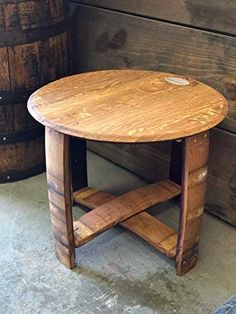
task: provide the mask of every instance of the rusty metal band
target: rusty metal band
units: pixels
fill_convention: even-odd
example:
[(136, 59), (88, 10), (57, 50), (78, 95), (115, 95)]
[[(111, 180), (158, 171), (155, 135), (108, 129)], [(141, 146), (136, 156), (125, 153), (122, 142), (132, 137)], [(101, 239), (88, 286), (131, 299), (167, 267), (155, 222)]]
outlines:
[[(30, 2), (30, 0), (0, 0), (0, 5), (5, 4), (18, 4), (24, 2)], [(40, 0), (36, 0), (38, 1)]]
[(20, 103), (26, 103), (26, 102), (30, 96), (35, 90), (27, 91), (29, 90), (22, 90), (18, 91), (0, 91), (0, 106), (3, 105), (12, 105)]
[(11, 133), (1, 133), (0, 136), (0, 145), (5, 145), (28, 141), (35, 140), (38, 138), (42, 137), (44, 134), (44, 128), (40, 126), (39, 127), (34, 129), (30, 129), (22, 131)]
[(16, 170), (11, 170), (4, 172), (0, 173), (0, 183), (14, 182), (34, 176), (43, 172), (45, 172), (45, 163), (41, 163), (29, 169), (27, 169), (18, 171)]
[(36, 28), (23, 30), (18, 30), (6, 31), (0, 32), (0, 47), (9, 47), (24, 44), (30, 43), (47, 39), (53, 36), (60, 34), (69, 29), (72, 19), (72, 15), (69, 15), (66, 19), (60, 22)]

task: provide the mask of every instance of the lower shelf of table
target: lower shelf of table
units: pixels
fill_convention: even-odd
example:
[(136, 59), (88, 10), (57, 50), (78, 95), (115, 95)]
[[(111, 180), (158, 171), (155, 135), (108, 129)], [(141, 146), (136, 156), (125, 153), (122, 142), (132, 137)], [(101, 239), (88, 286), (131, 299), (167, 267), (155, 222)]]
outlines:
[(148, 185), (126, 193), (117, 197), (111, 194), (90, 188), (85, 188), (78, 191), (73, 194), (75, 202), (85, 206), (92, 210), (87, 213), (78, 220), (74, 222), (74, 228), (75, 246), (78, 247), (86, 243), (104, 231), (118, 224), (134, 233), (149, 243), (161, 252), (170, 257), (176, 257), (177, 234), (174, 230), (162, 222), (145, 211), (147, 209), (153, 206), (171, 199), (175, 197), (181, 193), (181, 187), (170, 180), (160, 182)]
[(170, 257), (175, 257), (176, 253), (177, 235), (175, 231), (167, 225), (163, 223), (159, 220), (146, 212), (142, 212), (121, 223), (122, 226), (131, 231), (146, 241), (153, 246), (158, 250), (164, 254)]

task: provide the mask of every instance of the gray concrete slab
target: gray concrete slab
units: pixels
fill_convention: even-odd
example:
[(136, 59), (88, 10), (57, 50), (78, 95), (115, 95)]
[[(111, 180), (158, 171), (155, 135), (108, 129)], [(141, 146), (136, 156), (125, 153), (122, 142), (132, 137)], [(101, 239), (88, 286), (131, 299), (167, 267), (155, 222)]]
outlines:
[[(79, 313), (83, 314), (104, 313), (124, 313), (141, 314), (158, 313), (162, 314), (175, 313), (187, 314), (212, 313), (217, 306), (236, 294), (236, 229), (205, 213), (204, 217), (198, 265), (184, 277), (177, 277), (172, 262), (142, 240), (120, 227), (113, 228), (77, 250), (77, 261), (78, 267), (72, 271), (67, 269), (56, 260), (54, 253), (54, 242), (49, 217), (45, 173), (36, 177), (16, 183), (0, 185), (0, 192), (0, 314), (15, 313), (19, 314), (38, 313), (48, 314), (55, 313)], [(143, 180), (94, 154), (89, 152), (89, 166), (90, 186), (98, 187), (116, 194), (120, 194), (135, 187), (146, 184)], [(178, 219), (178, 209), (171, 203), (151, 209), (155, 214), (176, 229)], [(79, 218), (83, 213), (82, 209), (74, 208), (75, 216)]]

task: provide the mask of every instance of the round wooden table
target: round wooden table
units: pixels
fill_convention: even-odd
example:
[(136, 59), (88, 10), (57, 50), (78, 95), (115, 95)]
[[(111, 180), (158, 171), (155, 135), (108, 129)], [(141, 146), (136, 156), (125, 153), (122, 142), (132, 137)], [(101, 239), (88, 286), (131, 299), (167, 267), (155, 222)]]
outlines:
[[(113, 226), (120, 224), (141, 237), (163, 253), (175, 259), (177, 275), (182, 275), (193, 267), (196, 263), (198, 251), (199, 236), (205, 198), (209, 144), (209, 130), (223, 120), (227, 113), (228, 107), (227, 102), (223, 96), (210, 87), (193, 79), (171, 74), (137, 70), (110, 70), (86, 73), (64, 78), (49, 84), (35, 92), (28, 101), (28, 108), (32, 116), (46, 127), (46, 154), (48, 189), (51, 218), (56, 244), (56, 252), (60, 261), (70, 268), (75, 267), (75, 247), (79, 247)], [(172, 146), (170, 174), (166, 181), (154, 183), (116, 197), (108, 193), (96, 190), (87, 186), (86, 140), (119, 143), (136, 143), (172, 140)], [(171, 199), (181, 194), (179, 229), (178, 233), (145, 211), (152, 206)], [(92, 209), (76, 222), (72, 218), (72, 192), (75, 201)]]

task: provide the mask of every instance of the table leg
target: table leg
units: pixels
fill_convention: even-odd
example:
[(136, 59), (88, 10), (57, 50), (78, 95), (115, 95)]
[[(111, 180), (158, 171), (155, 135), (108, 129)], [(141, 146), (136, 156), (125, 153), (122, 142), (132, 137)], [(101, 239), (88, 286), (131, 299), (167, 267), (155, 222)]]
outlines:
[(199, 238), (202, 216), (204, 209), (206, 187), (207, 169), (209, 146), (209, 132), (204, 132), (199, 134), (183, 139), (183, 154), (182, 177), (182, 185), (181, 204), (179, 225), (176, 260), (176, 271), (178, 275), (182, 275), (191, 269), (196, 263), (197, 259)]
[(87, 157), (86, 146), (86, 142), (85, 140), (73, 137), (70, 137), (70, 147), (72, 178), (72, 188), (73, 192), (88, 186), (88, 182), (87, 175)]
[(73, 268), (75, 265), (75, 248), (74, 243), (73, 222), (72, 213), (70, 168), (69, 151), (69, 136), (59, 133), (48, 128), (46, 128), (46, 159), (47, 171), (48, 191), (50, 210), (52, 225), (56, 243), (56, 254), (58, 258), (63, 264), (69, 268)]
[(182, 177), (182, 168), (183, 150), (183, 142), (181, 139), (179, 140), (172, 141), (171, 146), (171, 154), (170, 171), (169, 176), (170, 180), (171, 180), (180, 185), (181, 185)]

